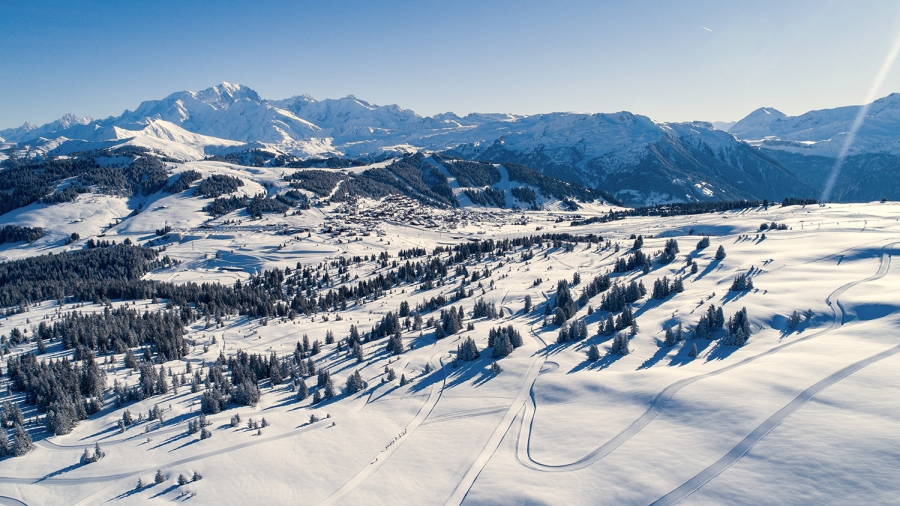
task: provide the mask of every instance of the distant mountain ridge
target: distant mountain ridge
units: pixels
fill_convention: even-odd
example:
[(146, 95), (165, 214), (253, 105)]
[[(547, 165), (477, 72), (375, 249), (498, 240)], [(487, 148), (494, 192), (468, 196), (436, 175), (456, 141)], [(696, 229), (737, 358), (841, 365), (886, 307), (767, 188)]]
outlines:
[[(447, 152), (457, 157), (494, 163), (515, 162), (530, 166), (550, 176), (610, 192), (629, 204), (652, 204), (677, 201), (815, 197), (821, 190), (823, 161), (811, 163), (803, 156), (835, 157), (859, 106), (812, 112), (792, 118), (772, 108), (760, 108), (724, 131), (707, 122), (659, 123), (641, 115), (625, 112), (608, 114), (552, 113), (526, 116), (510, 114), (472, 114), (462, 117), (449, 113), (426, 117), (396, 105), (378, 106), (352, 96), (318, 101), (306, 94), (280, 100), (263, 100), (255, 90), (238, 84), (223, 83), (198, 92), (180, 91), (159, 100), (146, 101), (121, 115), (98, 120), (69, 116), (40, 127), (29, 125), (0, 131), (0, 137), (21, 147), (58, 154), (119, 144), (130, 144), (151, 148), (181, 159), (260, 148), (304, 158), (334, 156), (375, 160), (417, 151)], [(900, 130), (900, 94), (875, 101), (851, 151), (854, 156), (872, 153), (900, 154), (900, 141), (892, 133)], [(851, 192), (842, 198), (853, 199), (859, 196)]]

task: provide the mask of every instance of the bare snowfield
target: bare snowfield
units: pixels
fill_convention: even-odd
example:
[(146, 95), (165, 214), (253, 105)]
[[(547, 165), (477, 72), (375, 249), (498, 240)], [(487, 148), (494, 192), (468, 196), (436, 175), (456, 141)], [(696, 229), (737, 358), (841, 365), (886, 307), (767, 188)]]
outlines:
[[(351, 216), (337, 206), (314, 208), (295, 216), (268, 215), (259, 221), (230, 215), (212, 220), (200, 210), (206, 201), (178, 194), (148, 201), (141, 213), (108, 229), (109, 222), (130, 214), (123, 199), (86, 194), (73, 203), (43, 209), (39, 205), (2, 216), (2, 222), (46, 227), (56, 231), (30, 245), (2, 245), (0, 255), (8, 259), (67, 249), (59, 240), (70, 234), (160, 246), (181, 264), (148, 275), (160, 281), (234, 284), (264, 270), (388, 252), (393, 261), (401, 249), (436, 246), (549, 233), (600, 234), (604, 243), (537, 249), (526, 264), (516, 255), (469, 262), (468, 269), (492, 272), (462, 305), (475, 328), (436, 341), (433, 328), (402, 332), (407, 351), (396, 357), (383, 352), (385, 340), (366, 343), (363, 363), (328, 344), (313, 359), (341, 385), (357, 369), (368, 384), (364, 391), (319, 402), (299, 401), (288, 385), (262, 384), (263, 397), (255, 407), (235, 406), (210, 417), (211, 439), (187, 434), (186, 423), (199, 415), (199, 393), (190, 394), (190, 386), (116, 409), (111, 403), (64, 436), (51, 436), (39, 426), (29, 425), (37, 448), (23, 457), (0, 460), (0, 504), (267, 504), (771, 504), (898, 503), (900, 488), (896, 475), (900, 458), (899, 355), (900, 283), (892, 256), (900, 250), (900, 203), (761, 208), (692, 216), (635, 218), (572, 228), (571, 215), (604, 215), (610, 208), (591, 204), (576, 212), (466, 209), (466, 222), (420, 226), (380, 219), (367, 235), (326, 232), (324, 226)], [(444, 285), (425, 291), (414, 285), (390, 289), (380, 299), (351, 305), (344, 311), (261, 321), (234, 316), (218, 328), (192, 323), (186, 338), (195, 344), (187, 358), (196, 368), (238, 351), (289, 356), (303, 335), (322, 344), (328, 331), (343, 340), (352, 324), (367, 332), (386, 312), (458, 290), (461, 279), (450, 272)], [(640, 326), (625, 356), (607, 353), (613, 338), (597, 334), (607, 312), (579, 310), (574, 318), (587, 322), (588, 339), (556, 345), (559, 326), (545, 325), (544, 302), (553, 299), (557, 281), (579, 274), (583, 283), (611, 270), (616, 260), (630, 252), (633, 234), (644, 235), (644, 252), (661, 251), (667, 239), (676, 239), (681, 250), (673, 262), (648, 272), (613, 273), (614, 282), (641, 281), (649, 293), (631, 305)], [(671, 347), (662, 346), (666, 325), (694, 326), (709, 304), (723, 307), (726, 318), (746, 306), (753, 332), (744, 347), (724, 346), (720, 340), (688, 339)], [(525, 343), (499, 362), (503, 372), (492, 374), (488, 329), (509, 324), (521, 332)], [(60, 310), (55, 300), (2, 320), (0, 332), (28, 327)], [(165, 423), (140, 422), (121, 435), (116, 425), (124, 410), (146, 414), (156, 403), (165, 410)], [(685, 291), (659, 300), (649, 298), (655, 279), (683, 275)], [(471, 336), (483, 352), (479, 360), (453, 365), (459, 343)], [(365, 260), (350, 266), (350, 284), (390, 270)], [(107, 384), (138, 381), (119, 356), (107, 369)], [(481, 296), (502, 311), (498, 320), (471, 319), (472, 306)], [(235, 413), (271, 424), (260, 431), (228, 425)], [(228, 164), (192, 161), (179, 168), (232, 174)], [(97, 463), (79, 464), (80, 454), (98, 442), (107, 454)], [(755, 289), (745, 292), (728, 292), (735, 275), (750, 273)], [(284, 184), (279, 173), (264, 167), (253, 179), (270, 181), (269, 192)], [(790, 331), (785, 317), (809, 309), (815, 316)], [(411, 382), (383, 381), (388, 364)], [(204, 479), (178, 487), (175, 477), (196, 472)], [(759, 231), (760, 222), (786, 223), (790, 230)], [(248, 180), (242, 191), (250, 196), (267, 188)], [(131, 301), (137, 308), (162, 308), (166, 302)], [(596, 343), (602, 359), (589, 362), (586, 351)], [(711, 246), (695, 250), (700, 234), (710, 234)], [(173, 228), (167, 240), (154, 233), (165, 224)], [(695, 275), (684, 261), (689, 253), (699, 265)], [(162, 484), (152, 484), (157, 468), (168, 477)], [(534, 310), (523, 313), (524, 296), (534, 300)], [(164, 364), (180, 375), (185, 361)], [(80, 312), (102, 311), (104, 306), (85, 304)], [(713, 259), (720, 244), (728, 254), (722, 261)], [(49, 357), (67, 354), (54, 342)], [(601, 294), (589, 302), (599, 309)]]

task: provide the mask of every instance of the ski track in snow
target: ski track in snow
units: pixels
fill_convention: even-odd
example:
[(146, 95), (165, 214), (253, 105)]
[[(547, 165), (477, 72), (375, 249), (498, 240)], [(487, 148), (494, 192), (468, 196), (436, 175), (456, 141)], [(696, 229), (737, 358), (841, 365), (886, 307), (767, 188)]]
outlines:
[[(335, 504), (356, 488), (379, 470), (396, 451), (415, 431), (431, 413), (438, 402), (446, 385), (447, 374), (443, 363), (441, 361), (441, 368), (444, 374), (443, 381), (438, 388), (438, 383), (433, 384), (428, 398), (412, 421), (406, 426), (401, 437), (395, 440), (384, 450), (377, 455), (375, 459), (358, 472), (353, 478), (324, 500), (320, 505), (331, 505)], [(444, 353), (443, 349), (432, 356), (429, 363), (433, 361), (435, 357)]]
[[(533, 354), (534, 358), (526, 374), (518, 393), (483, 449), (462, 478), (446, 503), (448, 505), (458, 505), (463, 502), (480, 474), (496, 451), (515, 419), (521, 411), (526, 398), (530, 393), (537, 378), (540, 374), (547, 359), (546, 342), (535, 332), (533, 325), (529, 330), (539, 346), (538, 350)], [(509, 291), (508, 289), (500, 303), (502, 303)]]
[(830, 375), (803, 391), (789, 403), (767, 419), (720, 459), (683, 484), (656, 501), (651, 505), (672, 505), (687, 497), (730, 467), (739, 460), (757, 443), (773, 430), (784, 420), (801, 408), (818, 393), (856, 372), (870, 365), (900, 352), (900, 344), (852, 364)]
[[(880, 279), (886, 275), (891, 265), (891, 256), (888, 250), (900, 244), (900, 241), (883, 246), (878, 272), (870, 277), (845, 284), (839, 287), (826, 298), (826, 304), (831, 308), (833, 316), (831, 325), (827, 328), (804, 337), (772, 348), (760, 354), (746, 358), (736, 363), (711, 372), (678, 381), (668, 386), (654, 398), (646, 412), (623, 431), (582, 458), (567, 464), (546, 464), (535, 461), (531, 456), (531, 442), (536, 406), (532, 384), (530, 402), (525, 405), (525, 412), (517, 442), (517, 460), (524, 466), (534, 470), (548, 472), (567, 472), (585, 468), (600, 460), (633, 437), (657, 416), (667, 401), (683, 388), (697, 381), (724, 373), (779, 351), (790, 346), (813, 339), (840, 327), (844, 322), (844, 309), (839, 299), (847, 290), (860, 284)], [(784, 417), (800, 407), (803, 403), (784, 413)], [(760, 439), (777, 424), (777, 423), (760, 435)], [(829, 383), (816, 390), (812, 394), (831, 384)], [(838, 380), (856, 370), (841, 375)], [(746, 453), (747, 447), (737, 458)], [(850, 366), (835, 375), (852, 367)], [(771, 418), (762, 425), (770, 422)]]

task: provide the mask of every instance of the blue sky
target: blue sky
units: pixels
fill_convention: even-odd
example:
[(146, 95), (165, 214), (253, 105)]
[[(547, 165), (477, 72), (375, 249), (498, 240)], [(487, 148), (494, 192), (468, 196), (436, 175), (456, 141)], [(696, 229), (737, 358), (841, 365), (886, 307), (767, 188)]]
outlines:
[[(510, 112), (527, 114), (556, 111), (609, 112), (628, 110), (662, 121), (737, 120), (759, 106), (771, 106), (790, 114), (862, 102), (900, 33), (900, 5), (892, 1), (670, 1), (586, 2), (476, 1), (433, 2), (411, 1), (302, 1), (206, 2), (155, 0), (151, 2), (89, 1), (45, 2), (6, 0), (0, 4), (0, 50), (3, 56), (0, 77), (0, 129), (20, 125), (27, 120), (41, 125), (68, 112), (102, 118), (135, 108), (142, 100), (157, 99), (179, 90), (199, 90), (225, 81), (247, 85), (269, 99), (307, 93), (318, 99), (353, 95), (377, 104), (394, 103), (427, 115), (442, 112)], [(889, 71), (878, 96), (900, 90), (900, 68)]]

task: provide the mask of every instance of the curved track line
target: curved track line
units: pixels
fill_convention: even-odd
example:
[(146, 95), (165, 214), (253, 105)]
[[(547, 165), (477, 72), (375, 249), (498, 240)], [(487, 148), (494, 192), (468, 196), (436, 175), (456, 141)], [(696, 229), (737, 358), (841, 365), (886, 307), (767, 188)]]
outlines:
[(457, 485), (446, 504), (451, 505), (457, 505), (461, 504), (482, 471), (499, 446), (518, 414), (526, 403), (525, 398), (529, 395), (538, 376), (547, 358), (546, 343), (538, 335), (532, 326), (530, 330), (535, 341), (542, 345), (534, 355), (534, 359), (527, 372), (520, 389), (510, 406), (479, 455), (471, 465), (469, 469)]
[[(429, 416), (440, 399), (446, 384), (447, 376), (446, 369), (441, 361), (441, 368), (444, 374), (443, 382), (439, 389), (437, 383), (433, 384), (428, 398), (414, 418), (406, 427), (402, 436), (397, 439), (384, 450), (377, 455), (374, 460), (361, 469), (356, 475), (323, 501), (321, 505), (331, 505), (336, 503), (358, 487), (362, 483), (381, 468), (384, 464), (409, 437), (425, 420)], [(436, 355), (441, 355), (445, 352), (442, 350), (432, 356), (432, 361)]]
[(804, 337), (774, 347), (764, 352), (711, 372), (680, 380), (668, 386), (653, 399), (645, 413), (624, 430), (596, 449), (574, 462), (562, 464), (546, 464), (535, 461), (531, 455), (531, 443), (536, 405), (532, 386), (530, 401), (526, 407), (526, 414), (521, 427), (517, 447), (517, 460), (524, 466), (534, 470), (549, 472), (566, 472), (585, 468), (600, 460), (630, 439), (654, 419), (660, 412), (664, 404), (683, 388), (697, 381), (724, 373), (759, 359), (773, 354), (787, 347), (818, 337), (839, 327), (844, 324), (844, 310), (839, 301), (839, 297), (852, 287), (884, 277), (890, 268), (891, 257), (887, 250), (900, 243), (894, 242), (883, 247), (878, 271), (873, 276), (844, 284), (831, 293), (826, 299), (826, 303), (831, 309), (833, 313), (832, 323), (829, 327)]
[(7, 506), (29, 506), (24, 502), (15, 498), (7, 496), (0, 496), (0, 505)]
[(796, 411), (803, 407), (815, 395), (852, 374), (870, 365), (900, 352), (900, 345), (894, 347), (854, 363), (828, 376), (802, 392), (789, 403), (767, 419), (720, 459), (683, 484), (651, 504), (656, 505), (672, 505), (687, 497), (730, 467), (745, 455), (750, 449), (783, 421)]

